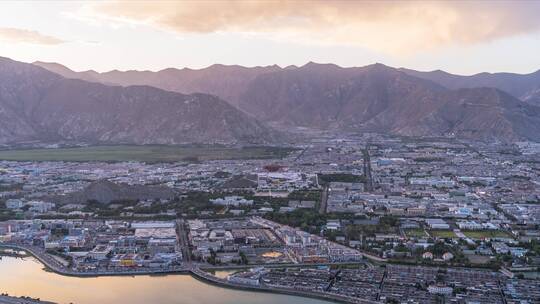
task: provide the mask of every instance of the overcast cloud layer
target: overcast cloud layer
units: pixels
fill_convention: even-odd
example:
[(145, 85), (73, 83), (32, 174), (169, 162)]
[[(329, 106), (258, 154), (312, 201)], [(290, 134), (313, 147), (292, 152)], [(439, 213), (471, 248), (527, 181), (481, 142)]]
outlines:
[(201, 1), (131, 2), (119, 1), (117, 2), (93, 4), (91, 10), (96, 18), (103, 18), (121, 22), (143, 23), (179, 33), (199, 33), (232, 32), (248, 33), (290, 41), (321, 44), (358, 46), (394, 54), (399, 53), (407, 53), (447, 46), (472, 45), (540, 30), (540, 2), (527, 1), (513, 2), (457, 2), (399, 1), (395, 2), (383, 1), (376, 2), (350, 1), (245, 1)]

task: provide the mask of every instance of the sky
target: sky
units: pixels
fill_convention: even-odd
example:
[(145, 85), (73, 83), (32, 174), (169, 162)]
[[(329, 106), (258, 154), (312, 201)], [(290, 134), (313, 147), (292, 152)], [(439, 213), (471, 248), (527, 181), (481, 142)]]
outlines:
[(248, 66), (287, 65), (302, 65), (308, 62), (333, 63), (346, 67), (367, 65), (377, 62), (396, 67), (405, 67), (420, 70), (443, 70), (453, 73), (467, 75), (482, 72), (500, 72), (529, 73), (540, 69), (540, 1), (313, 1), (234, 1), (223, 0), (219, 1), (36, 1), (0, 1), (0, 56), (26, 62), (41, 61), (61, 63), (76, 71), (93, 69), (100, 72), (112, 70), (158, 70), (170, 67), (202, 68), (216, 63)]

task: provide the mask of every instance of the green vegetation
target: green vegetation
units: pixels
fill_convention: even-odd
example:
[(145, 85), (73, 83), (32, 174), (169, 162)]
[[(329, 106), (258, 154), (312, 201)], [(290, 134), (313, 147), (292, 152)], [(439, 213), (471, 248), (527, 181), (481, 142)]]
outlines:
[(320, 227), (324, 226), (329, 216), (320, 214), (314, 210), (303, 210), (297, 209), (292, 212), (284, 213), (274, 212), (268, 213), (264, 215), (265, 218), (276, 222), (294, 227), (297, 227), (305, 231), (312, 233), (318, 234)]
[[(317, 190), (310, 191), (304, 190), (297, 190), (292, 192), (288, 195), (288, 199), (291, 200), (300, 200), (304, 201), (308, 200), (310, 201), (314, 201), (317, 203), (319, 203), (321, 199), (321, 191)], [(317, 210), (317, 205), (316, 208)]]
[(432, 230), (428, 232), (432, 237), (445, 238), (457, 238), (457, 237), (453, 231), (449, 230)]
[(219, 146), (176, 146), (154, 145), (112, 145), (110, 146), (96, 146), (69, 148), (45, 149), (5, 150), (0, 151), (0, 160), (23, 161), (74, 161), (78, 162), (89, 161), (102, 161), (106, 162), (129, 161), (154, 162), (197, 161), (228, 159), (262, 159), (283, 158), (293, 150), (289, 148), (273, 147), (246, 147), (238, 148)]
[(348, 225), (345, 230), (346, 235), (349, 239), (354, 240), (360, 240), (362, 236), (367, 238), (367, 236), (372, 237), (377, 233), (386, 234), (393, 233), (397, 233), (398, 231), (399, 220), (393, 216), (384, 216), (379, 219), (378, 223), (373, 224), (361, 225)]
[(475, 230), (473, 231), (461, 231), (468, 237), (474, 239), (497, 238), (511, 238), (511, 237), (507, 232), (498, 230)]
[(13, 211), (12, 210), (8, 210), (5, 205), (5, 203), (4, 201), (0, 201), (0, 221), (4, 221), (14, 219), (18, 217), (13, 213)]
[(427, 237), (427, 235), (424, 230), (424, 229), (419, 228), (417, 229), (405, 229), (404, 231), (407, 236), (413, 238), (420, 238)]
[(241, 259), (240, 262), (242, 264), (247, 265), (248, 263), (248, 261), (247, 257), (244, 252), (240, 252), (239, 254)]

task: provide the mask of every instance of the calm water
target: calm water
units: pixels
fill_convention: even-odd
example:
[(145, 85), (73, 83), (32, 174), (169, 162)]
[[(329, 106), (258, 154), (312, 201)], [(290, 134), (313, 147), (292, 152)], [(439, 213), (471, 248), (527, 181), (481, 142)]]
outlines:
[(217, 287), (203, 283), (187, 275), (175, 275), (155, 277), (150, 276), (83, 278), (66, 277), (45, 271), (40, 263), (32, 258), (17, 259), (10, 257), (3, 257), (0, 261), (0, 293), (6, 293), (17, 296), (29, 296), (64, 304), (70, 303), (81, 304), (147, 304), (151, 303), (162, 304), (285, 304), (329, 304), (327, 302), (304, 298), (273, 294), (248, 292)]

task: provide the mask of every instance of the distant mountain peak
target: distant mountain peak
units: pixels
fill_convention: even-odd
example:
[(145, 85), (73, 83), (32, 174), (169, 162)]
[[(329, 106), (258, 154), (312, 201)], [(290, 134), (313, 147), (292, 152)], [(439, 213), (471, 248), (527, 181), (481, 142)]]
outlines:
[(321, 68), (325, 67), (338, 68), (342, 68), (337, 65), (332, 63), (318, 63), (311, 61), (309, 61), (309, 62), (299, 68)]

